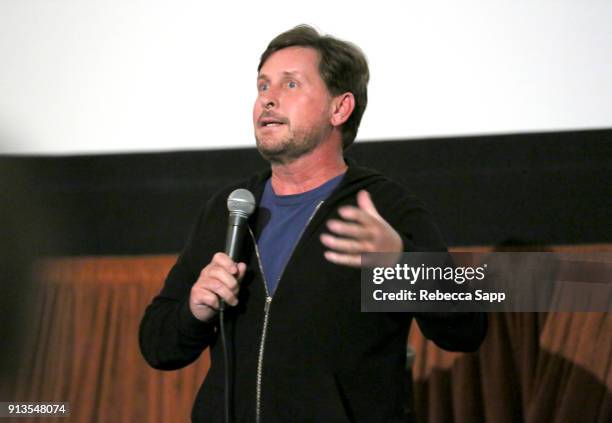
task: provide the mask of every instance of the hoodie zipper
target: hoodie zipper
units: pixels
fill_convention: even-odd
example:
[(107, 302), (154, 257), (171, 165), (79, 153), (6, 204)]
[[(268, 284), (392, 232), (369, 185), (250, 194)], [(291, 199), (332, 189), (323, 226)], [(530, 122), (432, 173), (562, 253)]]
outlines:
[[(270, 310), (273, 297), (270, 295), (257, 243), (253, 231), (249, 225), (249, 231), (255, 247), (258, 264), (264, 285), (266, 295), (266, 299), (264, 309), (264, 318), (258, 358), (256, 381), (256, 417), (255, 422), (260, 423), (261, 415), (261, 403), (262, 381), (264, 351)], [(281, 271), (278, 279), (277, 288), (284, 273), (285, 269), (302, 237), (308, 226), (324, 202), (320, 201), (317, 205), (307, 221), (296, 241), (291, 252), (286, 261)]]

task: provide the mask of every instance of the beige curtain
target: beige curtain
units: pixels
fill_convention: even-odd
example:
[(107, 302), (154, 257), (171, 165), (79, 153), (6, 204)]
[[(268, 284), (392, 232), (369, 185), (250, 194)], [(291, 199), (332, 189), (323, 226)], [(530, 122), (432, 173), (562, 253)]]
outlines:
[[(206, 351), (194, 365), (180, 371), (162, 372), (149, 368), (140, 355), (137, 338), (139, 323), (146, 306), (161, 287), (165, 276), (175, 260), (175, 256), (148, 256), (144, 257), (96, 257), (47, 259), (35, 268), (36, 294), (32, 299), (22, 364), (19, 368), (16, 393), (8, 400), (35, 401), (69, 401), (71, 410), (70, 422), (188, 422), (194, 397), (209, 367), (209, 357)], [(488, 337), (478, 353), (464, 354), (444, 352), (425, 340), (415, 325), (408, 341), (418, 353), (413, 369), (416, 414), (420, 422), (612, 422), (612, 321), (608, 313), (517, 313), (513, 314), (491, 314)], [(58, 419), (36, 419), (36, 423)]]
[[(496, 423), (513, 422), (612, 422), (612, 318), (609, 313), (490, 313), (487, 338), (477, 353), (463, 354), (444, 352), (425, 339), (414, 325), (408, 341), (417, 352), (413, 369), (415, 409), (419, 422), (492, 422)], [(552, 246), (551, 251), (574, 252), (612, 251), (612, 245)], [(472, 248), (473, 252), (488, 252), (491, 248)]]
[(174, 256), (155, 257), (103, 258), (74, 258), (47, 260), (38, 267), (39, 294), (31, 310), (32, 326), (29, 330), (23, 365), (20, 371), (16, 399), (38, 401), (69, 401), (71, 409), (70, 422), (187, 422), (194, 397), (209, 366), (208, 353), (203, 354), (195, 364), (186, 369), (174, 372), (162, 372), (149, 368), (140, 354), (137, 336), (139, 323), (145, 308), (161, 287), (165, 276), (174, 261)]
[(413, 370), (416, 414), (419, 422), (581, 422), (597, 422), (606, 423), (612, 421), (612, 319), (608, 313), (491, 313), (489, 317), (489, 333), (478, 353), (464, 354), (444, 352), (425, 340), (416, 327), (412, 330), (409, 341), (416, 351), (416, 358)]

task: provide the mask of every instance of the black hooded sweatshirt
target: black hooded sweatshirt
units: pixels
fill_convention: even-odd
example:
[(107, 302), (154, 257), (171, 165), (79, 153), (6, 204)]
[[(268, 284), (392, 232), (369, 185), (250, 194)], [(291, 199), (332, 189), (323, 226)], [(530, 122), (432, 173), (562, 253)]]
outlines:
[[(230, 357), (233, 423), (310, 422), (332, 423), (349, 422), (380, 423), (410, 421), (406, 407), (410, 381), (406, 376), (406, 343), (411, 321), (415, 318), (423, 334), (442, 348), (453, 351), (475, 351), (486, 334), (486, 315), (481, 313), (361, 313), (360, 270), (330, 263), (323, 256), (325, 248), (319, 239), (329, 218), (338, 218), (337, 209), (343, 205), (356, 205), (356, 192), (366, 188), (381, 215), (401, 236), (405, 251), (447, 251), (442, 236), (421, 202), (403, 187), (374, 171), (351, 165), (341, 183), (317, 210), (295, 246), (273, 296), (268, 295), (259, 264), (255, 241), (261, 229), (256, 210), (249, 220), (251, 232), (243, 244), (240, 261), (247, 263), (247, 271), (241, 283), (238, 306), (226, 308), (225, 317)], [(142, 354), (152, 367), (163, 370), (179, 369), (193, 363), (207, 346), (211, 349), (211, 367), (196, 397), (192, 413), (192, 422), (224, 422), (224, 361), (218, 329), (218, 318), (203, 323), (195, 318), (189, 308), (190, 291), (201, 271), (218, 251), (224, 251), (227, 219), (226, 197), (236, 188), (248, 188), (259, 200), (271, 172), (267, 171), (241, 183), (223, 189), (211, 198), (203, 209), (186, 245), (170, 272), (160, 293), (147, 308), (141, 324), (139, 337)]]

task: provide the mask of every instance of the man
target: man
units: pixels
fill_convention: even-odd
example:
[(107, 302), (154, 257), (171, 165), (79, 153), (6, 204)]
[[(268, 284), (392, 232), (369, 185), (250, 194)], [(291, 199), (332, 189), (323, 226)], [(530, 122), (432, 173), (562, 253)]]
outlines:
[[(360, 254), (370, 252), (445, 251), (445, 244), (427, 212), (416, 198), (380, 174), (344, 162), (343, 151), (354, 141), (367, 101), (368, 65), (359, 48), (328, 36), (321, 36), (311, 27), (299, 26), (276, 37), (262, 55), (259, 65), (253, 119), (258, 151), (269, 161), (272, 170), (221, 191), (207, 203), (186, 246), (166, 280), (164, 288), (147, 309), (140, 330), (141, 351), (154, 368), (169, 370), (183, 367), (193, 362), (208, 345), (211, 349), (211, 367), (195, 401), (192, 418), (195, 422), (223, 422), (224, 386), (224, 361), (218, 337), (218, 312), (221, 299), (227, 303), (224, 321), (229, 338), (233, 417), (240, 422), (406, 422), (406, 394), (409, 382), (405, 377), (406, 342), (412, 314), (360, 313)], [(429, 314), (416, 317), (423, 333), (442, 347), (453, 350), (475, 350), (486, 332), (486, 321), (481, 314)], [(237, 187), (249, 188), (257, 199), (258, 208), (249, 221), (250, 233), (237, 264), (223, 253), (227, 215), (226, 200), (229, 193)]]

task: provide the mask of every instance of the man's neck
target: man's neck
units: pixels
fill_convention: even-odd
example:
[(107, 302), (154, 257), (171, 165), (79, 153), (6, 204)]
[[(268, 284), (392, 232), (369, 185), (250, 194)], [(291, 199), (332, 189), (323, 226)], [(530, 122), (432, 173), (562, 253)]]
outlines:
[(288, 164), (273, 164), (271, 181), (274, 192), (278, 195), (286, 195), (297, 194), (309, 191), (320, 186), (331, 179), (345, 172), (347, 168), (343, 158), (342, 151), (331, 152), (324, 148), (316, 148), (313, 152)]

